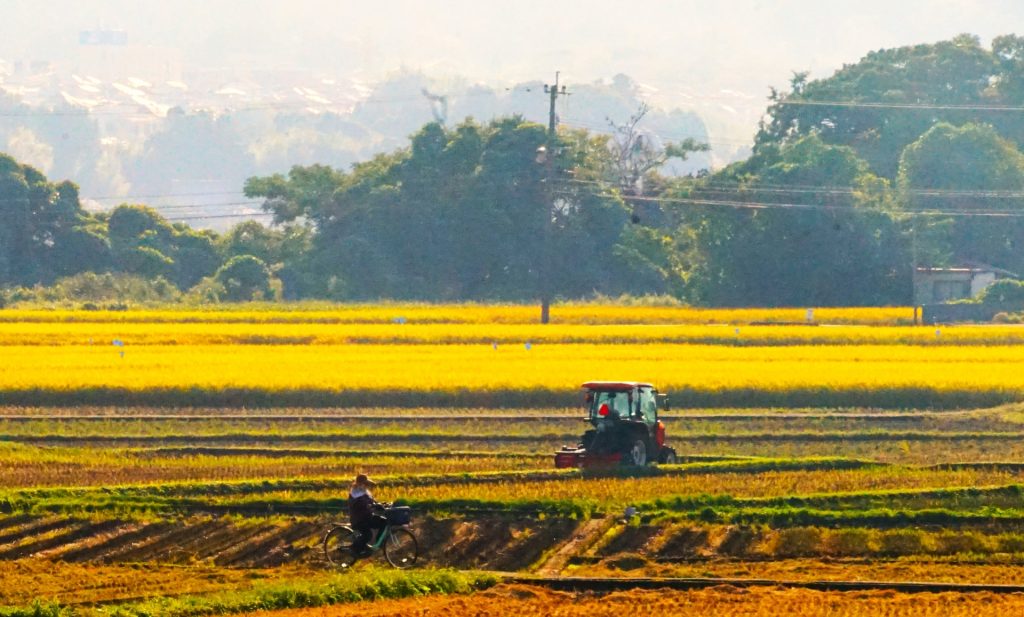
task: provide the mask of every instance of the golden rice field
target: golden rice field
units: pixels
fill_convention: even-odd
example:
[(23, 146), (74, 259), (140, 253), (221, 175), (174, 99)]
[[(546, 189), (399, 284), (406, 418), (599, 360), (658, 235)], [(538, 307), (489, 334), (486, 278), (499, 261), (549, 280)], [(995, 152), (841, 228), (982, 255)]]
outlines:
[(130, 402), (255, 405), (277, 403), (420, 405), (467, 404), (528, 407), (575, 404), (579, 383), (596, 379), (643, 379), (672, 394), (679, 405), (875, 406), (885, 407), (978, 406), (1024, 399), (1024, 346), (926, 347), (884, 345), (757, 347), (652, 344), (639, 346), (566, 345), (498, 346), (478, 345), (288, 345), (239, 347), (228, 345), (150, 345), (123, 349), (104, 346), (3, 346), (3, 370), (0, 374), (0, 399), (7, 403)]
[(976, 345), (985, 346), (1018, 345), (1024, 343), (1024, 327), (1009, 325), (924, 327), (851, 325), (811, 326), (652, 324), (523, 324), (481, 323), (459, 324), (330, 323), (172, 322), (50, 322), (0, 322), (0, 345), (32, 345), (51, 346), (88, 345), (109, 346), (116, 339), (128, 346), (153, 345), (327, 345), (372, 344), (418, 345), (426, 344), (471, 345), (578, 344), (710, 344), (727, 346), (834, 345), (916, 345), (939, 346)]
[[(208, 309), (170, 308), (159, 310), (145, 309), (126, 311), (91, 311), (15, 309), (0, 310), (0, 321), (15, 323), (36, 322), (196, 323), (292, 323), (359, 324), (403, 322), (409, 324), (447, 323), (464, 324), (534, 324), (539, 318), (539, 307), (530, 305), (420, 304), (322, 305), (317, 304), (216, 306)], [(630, 306), (582, 303), (552, 306), (551, 321), (555, 324), (700, 324), (803, 323), (807, 321), (807, 308), (735, 309), (710, 309), (670, 306)], [(833, 324), (894, 325), (913, 323), (913, 309), (909, 307), (858, 307), (854, 308), (815, 308), (812, 317), (815, 322)]]
[(299, 305), (292, 310), (251, 305), (223, 310), (182, 309), (121, 311), (0, 310), (0, 404), (126, 404), (258, 406), (279, 405), (354, 405), (527, 407), (574, 405), (576, 385), (590, 379), (643, 379), (675, 394), (677, 403), (688, 406), (776, 406), (977, 407), (1024, 399), (1023, 328), (1008, 326), (932, 328), (901, 326), (912, 312), (906, 307), (814, 309), (814, 323), (839, 325), (757, 325), (770, 323), (807, 324), (807, 309), (700, 309), (651, 306), (557, 305), (552, 325), (536, 325), (535, 307), (518, 305)]

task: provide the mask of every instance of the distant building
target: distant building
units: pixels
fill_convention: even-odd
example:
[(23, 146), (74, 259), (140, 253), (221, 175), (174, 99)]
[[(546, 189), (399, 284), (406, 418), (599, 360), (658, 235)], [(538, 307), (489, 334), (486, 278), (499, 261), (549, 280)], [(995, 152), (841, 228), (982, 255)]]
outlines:
[(913, 278), (914, 300), (915, 306), (940, 303), (976, 297), (989, 285), (997, 280), (1006, 278), (1019, 279), (1017, 274), (987, 264), (966, 262), (962, 265), (955, 267), (916, 267)]

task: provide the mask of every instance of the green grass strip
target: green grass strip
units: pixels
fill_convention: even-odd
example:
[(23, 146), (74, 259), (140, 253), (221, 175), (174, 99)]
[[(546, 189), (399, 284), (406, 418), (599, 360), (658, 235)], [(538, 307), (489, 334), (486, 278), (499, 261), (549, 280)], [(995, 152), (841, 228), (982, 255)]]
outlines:
[(50, 603), (42, 603), (37, 601), (30, 605), (18, 607), (0, 607), (0, 617), (71, 617), (75, 614), (72, 609), (68, 607), (63, 607), (58, 604)]

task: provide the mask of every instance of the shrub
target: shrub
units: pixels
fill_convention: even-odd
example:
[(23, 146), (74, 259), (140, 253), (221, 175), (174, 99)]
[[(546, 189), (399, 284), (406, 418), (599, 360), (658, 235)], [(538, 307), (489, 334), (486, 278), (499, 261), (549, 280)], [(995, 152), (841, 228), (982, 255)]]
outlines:
[(127, 274), (87, 272), (57, 280), (51, 287), (20, 288), (12, 291), (9, 297), (12, 303), (24, 302), (31, 303), (50, 303), (54, 302), (83, 303), (101, 310), (110, 310), (109, 303), (121, 304), (132, 303), (170, 303), (179, 300), (181, 293), (173, 284), (161, 277), (150, 279)]
[(980, 296), (980, 299), (983, 304), (1014, 304), (1024, 308), (1024, 282), (1011, 279), (1001, 279), (987, 286)]
[(243, 301), (273, 299), (273, 292), (271, 282), (271, 274), (265, 263), (260, 259), (250, 255), (240, 255), (232, 258), (214, 273), (214, 280), (222, 285), (225, 290), (225, 299), (232, 301)]
[(822, 534), (820, 529), (811, 527), (798, 527), (780, 530), (776, 535), (772, 553), (778, 557), (798, 557), (814, 555), (818, 553), (822, 543)]
[(863, 556), (872, 553), (871, 539), (872, 535), (868, 529), (849, 528), (830, 532), (825, 540), (825, 551), (831, 555), (844, 557)]
[(1015, 534), (1001, 536), (996, 540), (998, 552), (1011, 553), (1024, 553), (1024, 536)]
[(939, 535), (936, 539), (936, 550), (938, 553), (948, 555), (960, 553), (987, 553), (991, 551), (990, 545), (984, 537), (974, 532), (964, 531), (957, 532), (949, 531)]
[(741, 526), (737, 526), (729, 529), (717, 547), (717, 552), (723, 555), (734, 557), (739, 557), (746, 556), (750, 550), (751, 546), (757, 539), (758, 534), (751, 527)]
[(207, 277), (191, 288), (183, 298), (183, 303), (191, 305), (216, 304), (226, 297), (227, 291), (224, 286), (212, 277)]
[(885, 555), (896, 556), (915, 555), (925, 552), (926, 548), (924, 540), (924, 534), (920, 530), (910, 529), (902, 529), (884, 532), (881, 537), (879, 543), (880, 552)]
[(1024, 315), (1017, 313), (999, 312), (994, 316), (992, 321), (995, 323), (1004, 324), (1017, 324), (1024, 323)]

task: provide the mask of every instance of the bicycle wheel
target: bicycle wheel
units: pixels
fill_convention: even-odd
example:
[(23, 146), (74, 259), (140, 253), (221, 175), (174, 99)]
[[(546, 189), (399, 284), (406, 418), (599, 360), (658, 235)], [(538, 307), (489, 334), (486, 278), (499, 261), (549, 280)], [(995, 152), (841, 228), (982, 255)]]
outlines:
[(384, 551), (387, 561), (393, 566), (397, 568), (403, 569), (411, 567), (415, 564), (418, 554), (418, 543), (412, 532), (407, 529), (401, 528), (392, 530), (390, 536), (384, 543)]
[(323, 538), (323, 549), (326, 560), (332, 565), (342, 570), (350, 569), (357, 560), (353, 549), (356, 533), (351, 529), (344, 526), (338, 526), (330, 529)]

